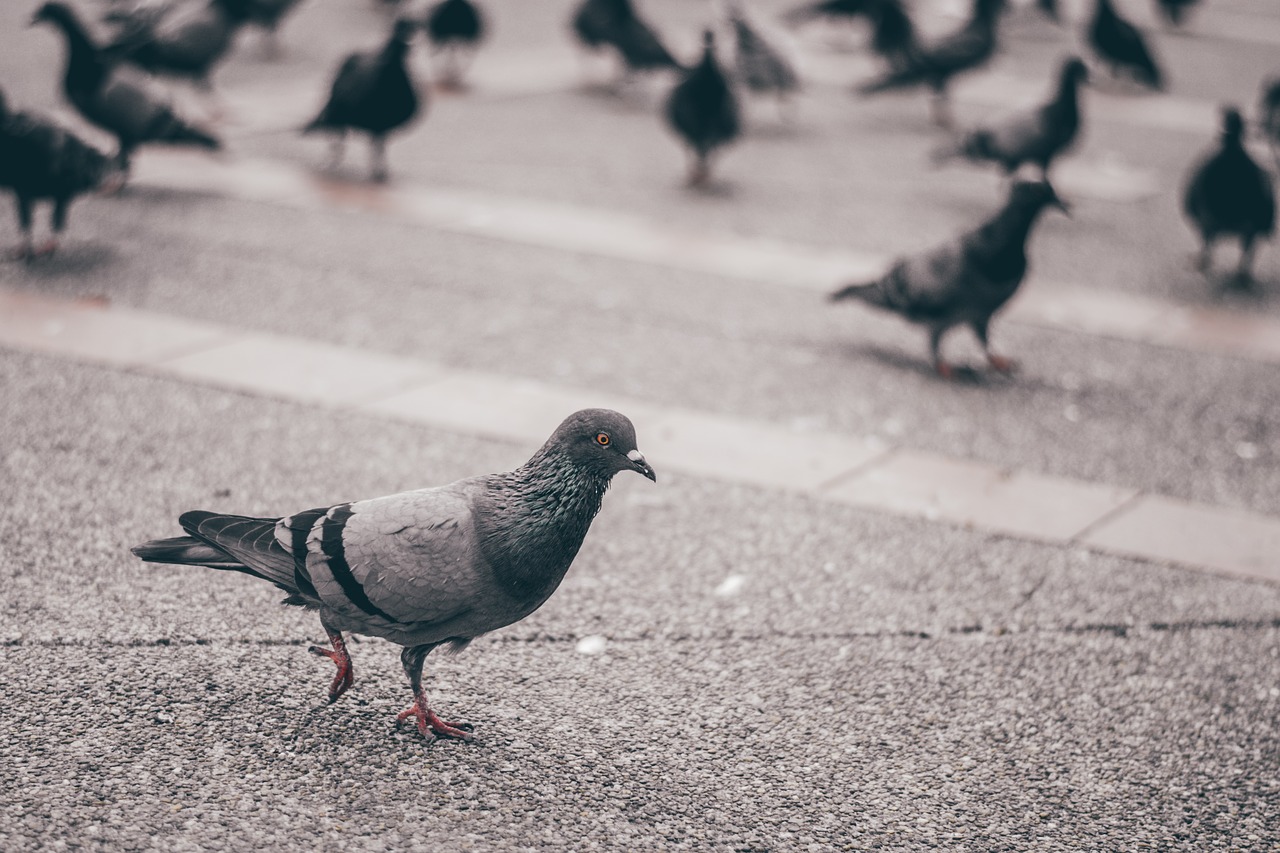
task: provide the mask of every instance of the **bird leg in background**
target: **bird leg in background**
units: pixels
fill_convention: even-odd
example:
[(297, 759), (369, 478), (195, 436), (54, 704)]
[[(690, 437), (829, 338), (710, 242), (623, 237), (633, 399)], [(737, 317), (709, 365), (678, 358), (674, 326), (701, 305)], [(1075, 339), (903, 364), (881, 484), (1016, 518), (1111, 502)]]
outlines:
[(354, 680), (353, 665), (341, 633), (330, 626), (322, 620), (322, 625), (333, 648), (329, 649), (313, 645), (308, 650), (313, 654), (331, 659), (337, 667), (337, 672), (331, 684), (329, 691), (329, 702), (334, 702), (351, 686)]
[(329, 162), (325, 165), (328, 170), (333, 171), (337, 169), (341, 163), (345, 152), (345, 132), (336, 134), (330, 142), (330, 155)]
[(379, 136), (371, 136), (371, 178), (377, 182), (385, 182), (388, 178), (385, 148), (385, 137)]
[(940, 351), (940, 342), (947, 329), (943, 327), (932, 327), (930, 331), (930, 350), (935, 370), (941, 378), (948, 380), (954, 378), (954, 372), (950, 364), (941, 358)]
[(1246, 286), (1252, 282), (1252, 274), (1253, 258), (1255, 247), (1255, 240), (1250, 237), (1242, 240), (1240, 260), (1235, 278), (1235, 283), (1240, 286)]
[(17, 204), (19, 222), (22, 239), (19, 245), (11, 251), (10, 256), (13, 260), (32, 260), (35, 256), (32, 239), (33, 216), (31, 200), (18, 196), (16, 200)]
[(1016, 362), (1011, 359), (992, 352), (989, 344), (988, 333), (988, 326), (986, 322), (973, 323), (973, 329), (983, 349), (988, 362), (993, 369), (1002, 373), (1011, 373), (1016, 367)]
[(707, 154), (703, 153), (695, 153), (690, 164), (689, 175), (687, 181), (688, 186), (693, 187), (704, 187), (708, 182), (710, 175), (709, 159)]
[(1196, 269), (1202, 273), (1206, 273), (1210, 270), (1212, 262), (1212, 240), (1207, 238), (1203, 242), (1201, 250), (1196, 259)]
[(936, 91), (932, 97), (930, 103), (931, 118), (936, 125), (949, 130), (954, 127), (954, 123), (949, 100), (946, 91)]
[(468, 741), (472, 740), (471, 725), (466, 723), (454, 723), (443, 721), (429, 708), (422, 684), (422, 669), (426, 657), (437, 644), (428, 644), (404, 648), (401, 654), (401, 659), (404, 670), (409, 679), (415, 700), (413, 706), (397, 715), (397, 724), (410, 717), (415, 717), (418, 729), (423, 736), (450, 737)]

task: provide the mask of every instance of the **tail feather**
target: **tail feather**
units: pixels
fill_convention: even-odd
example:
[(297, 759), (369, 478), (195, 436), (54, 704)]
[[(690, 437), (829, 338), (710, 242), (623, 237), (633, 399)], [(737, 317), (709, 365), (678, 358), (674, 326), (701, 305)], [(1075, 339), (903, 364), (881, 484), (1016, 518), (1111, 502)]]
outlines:
[(850, 284), (829, 294), (828, 301), (834, 302), (849, 299), (858, 299), (873, 304), (883, 304), (881, 282), (879, 280), (871, 282)]
[(236, 570), (245, 571), (246, 567), (222, 551), (195, 537), (184, 536), (149, 541), (132, 548), (132, 553), (146, 562), (201, 566), (224, 570)]

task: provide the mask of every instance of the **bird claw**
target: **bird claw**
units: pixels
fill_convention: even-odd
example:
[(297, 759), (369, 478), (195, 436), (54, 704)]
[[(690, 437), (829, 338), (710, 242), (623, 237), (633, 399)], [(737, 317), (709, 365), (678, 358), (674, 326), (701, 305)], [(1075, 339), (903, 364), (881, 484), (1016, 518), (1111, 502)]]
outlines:
[(441, 720), (438, 716), (422, 703), (415, 701), (414, 705), (399, 714), (396, 719), (396, 725), (411, 717), (416, 718), (417, 728), (424, 737), (430, 737), (434, 739), (453, 738), (469, 742), (473, 740), (472, 732), (474, 728), (472, 724), (463, 722), (449, 722)]
[(307, 650), (312, 654), (322, 657), (327, 657), (335, 663), (337, 671), (331, 684), (328, 695), (330, 703), (336, 702), (354, 682), (354, 675), (350, 657), (344, 652), (340, 653), (333, 650), (313, 645)]
[(1013, 359), (992, 353), (988, 354), (988, 361), (991, 367), (998, 372), (1006, 374), (1011, 373), (1017, 369), (1017, 364)]

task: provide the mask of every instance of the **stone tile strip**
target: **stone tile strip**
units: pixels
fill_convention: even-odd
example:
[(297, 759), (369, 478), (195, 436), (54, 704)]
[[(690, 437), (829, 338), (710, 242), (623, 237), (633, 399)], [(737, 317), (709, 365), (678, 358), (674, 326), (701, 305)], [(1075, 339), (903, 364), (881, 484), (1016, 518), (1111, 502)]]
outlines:
[(92, 301), (72, 302), (0, 288), (0, 346), (86, 360), (311, 404), (342, 407), (463, 432), (526, 442), (541, 440), (568, 411), (587, 406), (609, 406), (628, 413), (641, 426), (644, 448), (660, 472), (671, 471), (793, 491), (891, 513), (912, 515), (1060, 545), (1074, 543), (1106, 551), (1280, 583), (1280, 518), (1177, 501), (1124, 488), (1014, 470), (907, 449), (890, 450), (871, 440), (752, 422), (523, 379), (469, 371), (283, 336), (244, 333), (150, 312), (109, 307)]
[[(626, 214), (462, 190), (372, 186), (329, 179), (291, 165), (209, 158), (196, 154), (156, 150), (138, 161), (134, 183), (155, 184), (309, 209), (344, 208), (408, 219), (444, 231), (686, 270), (821, 293), (846, 281), (868, 278), (884, 270), (893, 259), (880, 254), (726, 235), (689, 233)], [(1280, 318), (1202, 307), (1183, 306), (1143, 296), (1032, 279), (1008, 308), (1006, 318), (1025, 324), (1280, 364)]]

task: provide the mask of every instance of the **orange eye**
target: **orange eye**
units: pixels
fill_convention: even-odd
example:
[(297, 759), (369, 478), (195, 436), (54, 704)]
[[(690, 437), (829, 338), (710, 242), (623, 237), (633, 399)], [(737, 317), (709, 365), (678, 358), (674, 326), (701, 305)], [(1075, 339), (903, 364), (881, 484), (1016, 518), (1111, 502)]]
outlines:
[(602, 446), (607, 446), (610, 444), (611, 440), (609, 435), (602, 432), (597, 434), (596, 439), (597, 443)]

